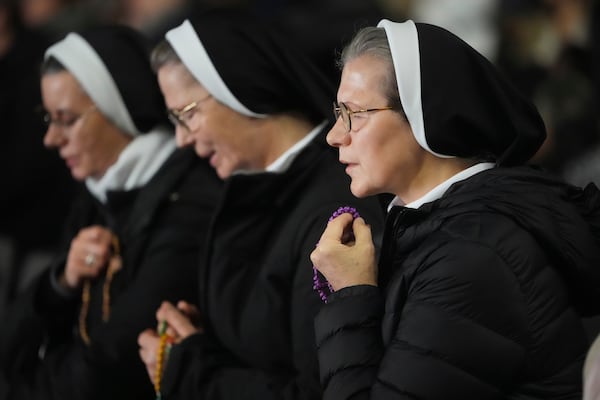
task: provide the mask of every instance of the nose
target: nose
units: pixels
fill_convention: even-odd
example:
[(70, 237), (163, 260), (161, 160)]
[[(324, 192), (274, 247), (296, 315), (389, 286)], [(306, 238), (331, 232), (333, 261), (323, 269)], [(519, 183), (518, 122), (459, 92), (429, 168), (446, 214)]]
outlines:
[(350, 140), (350, 136), (347, 132), (340, 118), (338, 118), (328, 133), (326, 137), (327, 142), (330, 146), (334, 147), (338, 147), (348, 145)]
[(67, 139), (60, 129), (52, 123), (50, 123), (44, 136), (43, 141), (45, 147), (50, 148), (55, 148), (59, 147), (65, 143)]
[(194, 141), (194, 137), (190, 131), (185, 127), (179, 124), (177, 124), (175, 129), (176, 137), (176, 143), (178, 147), (184, 147), (189, 145), (193, 143)]

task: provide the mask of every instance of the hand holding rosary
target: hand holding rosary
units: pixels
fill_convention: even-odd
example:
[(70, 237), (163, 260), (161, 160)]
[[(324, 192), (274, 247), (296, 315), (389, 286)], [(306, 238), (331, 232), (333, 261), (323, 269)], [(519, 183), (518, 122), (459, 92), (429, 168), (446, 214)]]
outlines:
[[(109, 260), (105, 279), (102, 288), (102, 322), (108, 322), (110, 318), (111, 308), (111, 302), (110, 298), (111, 292), (111, 285), (114, 275), (122, 269), (122, 261), (119, 241), (117, 235), (112, 235), (111, 240), (112, 254)], [(83, 284), (82, 295), (82, 303), (78, 319), (79, 333), (82, 340), (85, 344), (89, 346), (91, 341), (87, 328), (87, 318), (89, 310), (91, 297), (91, 287), (92, 283), (91, 279), (87, 279)], [(86, 264), (88, 263), (87, 256), (86, 258)]]
[[(334, 292), (333, 288), (327, 280), (321, 280), (320, 275), (316, 267), (313, 264), (313, 290), (316, 290), (320, 297), (323, 302), (327, 304), (327, 298), (330, 294)], [(349, 206), (345, 206), (337, 209), (327, 221), (330, 222), (339, 216), (345, 213), (348, 213), (352, 215), (353, 219), (359, 218), (360, 216), (358, 212), (355, 208)], [(346, 241), (350, 239), (351, 238), (346, 238)]]

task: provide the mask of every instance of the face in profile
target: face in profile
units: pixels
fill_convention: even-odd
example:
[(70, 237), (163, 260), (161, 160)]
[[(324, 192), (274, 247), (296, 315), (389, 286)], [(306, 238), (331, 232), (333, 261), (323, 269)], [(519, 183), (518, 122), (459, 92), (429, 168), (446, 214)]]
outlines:
[(165, 99), (166, 105), (176, 125), (176, 138), (179, 146), (192, 145), (198, 156), (208, 159), (210, 164), (216, 171), (220, 178), (225, 179), (236, 171), (245, 170), (255, 170), (264, 168), (263, 152), (265, 148), (264, 137), (259, 130), (260, 122), (239, 113), (217, 101), (205, 88), (194, 79), (183, 64), (168, 64), (160, 68), (158, 75), (159, 84)]
[(98, 178), (102, 177), (106, 171), (117, 159), (119, 154), (131, 139), (128, 135), (121, 132), (105, 118), (89, 97), (83, 90), (72, 74), (66, 71), (62, 71), (43, 75), (41, 82), (41, 87), (43, 103), (47, 113), (48, 128), (44, 138), (45, 147), (57, 149), (61, 158), (65, 161), (74, 179), (82, 181), (89, 177)]
[(369, 55), (363, 55), (348, 62), (344, 67), (337, 96), (338, 104), (343, 103), (349, 111), (351, 129), (349, 133), (341, 117), (336, 122), (327, 136), (328, 143), (339, 149), (339, 159), (346, 167), (346, 172), (351, 178), (351, 191), (357, 198), (380, 193), (391, 193), (399, 195), (405, 192), (417, 174), (424, 151), (415, 140), (409, 124), (401, 113), (391, 110), (384, 110), (351, 114), (353, 111), (384, 108), (390, 104), (383, 92), (385, 85), (385, 71), (389, 68), (384, 61)]

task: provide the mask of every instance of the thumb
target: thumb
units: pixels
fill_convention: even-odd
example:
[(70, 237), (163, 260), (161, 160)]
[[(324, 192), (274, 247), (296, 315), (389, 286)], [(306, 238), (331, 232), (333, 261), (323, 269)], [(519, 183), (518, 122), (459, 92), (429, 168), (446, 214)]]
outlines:
[(170, 303), (164, 302), (161, 306), (159, 316), (159, 321), (163, 320), (166, 321), (170, 328), (174, 330), (176, 334), (184, 338), (195, 332), (195, 328), (188, 317)]
[(353, 225), (353, 230), (355, 238), (355, 242), (358, 243), (372, 242), (372, 236), (370, 226), (366, 224), (363, 218), (359, 217), (354, 220)]
[(352, 223), (352, 217), (349, 213), (345, 213), (328, 222), (328, 223), (326, 228), (321, 237), (321, 241), (330, 241), (341, 242), (344, 233), (344, 229)]

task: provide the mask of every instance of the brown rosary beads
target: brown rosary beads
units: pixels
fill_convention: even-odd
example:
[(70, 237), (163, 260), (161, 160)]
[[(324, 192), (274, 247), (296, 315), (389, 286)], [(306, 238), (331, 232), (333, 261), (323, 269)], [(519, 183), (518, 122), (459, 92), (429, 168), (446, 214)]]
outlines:
[[(102, 292), (102, 320), (106, 323), (110, 318), (110, 287), (114, 276), (122, 267), (122, 261), (118, 237), (114, 235), (112, 237), (112, 253), (107, 270)], [(89, 345), (91, 342), (87, 329), (87, 325), (86, 321), (89, 310), (91, 285), (91, 280), (88, 279), (84, 282), (82, 294), (82, 303), (79, 318), (79, 332), (84, 344)]]

